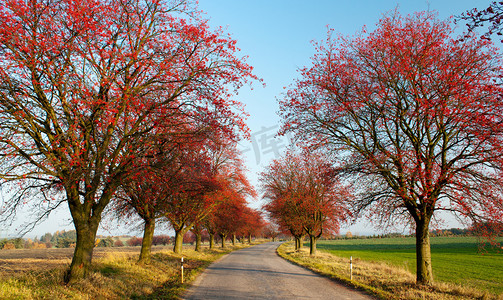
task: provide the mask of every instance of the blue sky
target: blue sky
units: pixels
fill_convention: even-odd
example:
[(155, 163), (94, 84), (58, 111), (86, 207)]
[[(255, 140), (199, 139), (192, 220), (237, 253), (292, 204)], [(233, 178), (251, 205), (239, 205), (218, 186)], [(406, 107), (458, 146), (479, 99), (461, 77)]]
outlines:
[[(285, 0), (199, 0), (199, 8), (205, 12), (211, 27), (222, 26), (236, 39), (242, 55), (249, 56), (247, 62), (255, 68), (255, 74), (263, 79), (266, 85), (255, 84), (253, 90), (243, 89), (236, 98), (246, 104), (246, 108), (250, 115), (248, 122), (252, 135), (252, 141), (243, 141), (242, 146), (249, 171), (249, 176), (253, 184), (258, 185), (257, 174), (274, 158), (279, 155), (286, 145), (286, 138), (273, 139), (280, 122), (277, 102), (284, 90), (298, 75), (297, 69), (310, 64), (310, 57), (315, 53), (311, 41), (318, 41), (326, 38), (327, 26), (344, 35), (352, 35), (361, 30), (364, 25), (370, 30), (374, 29), (377, 22), (384, 14), (397, 8), (404, 15), (417, 11), (432, 10), (437, 11), (442, 20), (476, 7), (485, 9), (491, 1), (446, 0), (388, 1), (367, 0), (363, 1), (313, 0), (309, 1)], [(64, 207), (46, 222), (38, 226), (29, 236), (39, 236), (46, 232), (53, 232), (64, 228), (72, 229), (68, 208)], [(364, 221), (342, 230), (342, 233), (349, 229), (354, 233), (366, 234), (375, 231)], [(0, 232), (0, 235), (16, 235), (15, 227)], [(101, 234), (117, 234), (129, 232), (113, 230), (100, 230)], [(258, 208), (262, 203), (258, 201), (251, 205)], [(134, 231), (130, 234), (140, 234)]]

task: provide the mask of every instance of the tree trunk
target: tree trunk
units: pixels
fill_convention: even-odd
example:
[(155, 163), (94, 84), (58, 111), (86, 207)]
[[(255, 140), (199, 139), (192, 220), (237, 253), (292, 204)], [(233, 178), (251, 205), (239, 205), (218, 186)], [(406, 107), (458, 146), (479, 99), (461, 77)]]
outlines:
[(196, 241), (195, 251), (200, 252), (201, 250), (201, 242), (202, 238), (201, 233), (197, 233), (196, 235), (195, 233)]
[(319, 237), (315, 235), (309, 235), (310, 239), (310, 254), (311, 256), (316, 255), (317, 250), (316, 246), (317, 240)]
[(294, 236), (295, 242), (295, 249), (296, 251), (300, 251), (302, 249), (303, 245), (303, 236), (296, 236), (295, 238)]
[(87, 276), (91, 266), (93, 250), (95, 246), (96, 235), (101, 219), (101, 215), (103, 211), (108, 204), (116, 189), (116, 185), (107, 185), (102, 192), (101, 196), (98, 200), (94, 199), (95, 190), (86, 191), (82, 204), (77, 186), (65, 186), (65, 190), (67, 197), (68, 204), (72, 217), (76, 232), (77, 239), (73, 257), (70, 267), (66, 274), (64, 279), (66, 283), (69, 283)]
[(75, 280), (83, 278), (87, 276), (91, 267), (93, 251), (95, 245), (96, 235), (101, 219), (101, 212), (108, 202), (106, 196), (102, 198), (94, 211), (92, 206), (85, 202), (82, 205), (77, 189), (66, 189), (69, 208), (71, 213), (76, 232), (76, 244), (71, 264), (69, 269), (65, 275), (64, 279), (67, 284)]
[(224, 248), (225, 248), (225, 242), (227, 235), (220, 234), (221, 240), (222, 238), (221, 247)]
[(215, 243), (214, 238), (215, 234), (213, 233), (209, 233), (209, 248), (212, 249), (214, 248), (214, 241)]
[(417, 269), (416, 280), (418, 284), (431, 285), (433, 282), (433, 277), (431, 261), (431, 254), (429, 232), (429, 221), (423, 222), (416, 222), (416, 261)]
[(232, 236), (232, 245), (235, 246), (236, 242), (236, 236), (234, 233)]
[[(77, 279), (83, 278), (87, 276), (91, 266), (93, 250), (95, 245), (96, 234), (99, 222), (94, 221), (92, 217), (88, 222), (74, 219), (74, 226), (75, 224), (77, 238), (74, 253), (70, 267), (65, 276), (65, 282), (69, 283)], [(92, 224), (97, 222), (98, 224)]]
[(252, 237), (251, 234), (249, 235), (248, 236), (248, 242), (250, 245), (252, 241)]
[(183, 230), (175, 230), (175, 242), (173, 250), (174, 253), (181, 254), (182, 252), (183, 241), (183, 237), (185, 233)]
[(149, 218), (145, 219), (145, 225), (144, 232), (141, 249), (139, 258), (139, 262), (142, 263), (149, 264), (151, 259), (151, 250), (153, 239), (154, 232), (155, 228), (155, 219), (151, 218), (152, 219)]

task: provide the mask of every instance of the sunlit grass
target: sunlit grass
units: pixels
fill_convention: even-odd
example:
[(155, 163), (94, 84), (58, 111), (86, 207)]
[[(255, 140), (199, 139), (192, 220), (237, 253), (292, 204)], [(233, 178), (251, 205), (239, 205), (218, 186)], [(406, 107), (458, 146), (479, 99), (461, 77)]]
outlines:
[[(380, 247), (383, 243), (372, 242), (371, 240), (343, 240), (339, 241), (319, 241), (319, 249), (333, 249), (328, 252), (322, 250), (314, 257), (309, 256), (307, 248), (298, 252), (294, 251), (292, 243), (284, 244), (278, 248), (278, 253), (282, 256), (301, 265), (305, 266), (317, 272), (346, 283), (351, 286), (368, 292), (383, 299), (503, 299), (502, 295), (498, 296), (488, 290), (447, 282), (441, 282), (438, 278), (434, 285), (430, 287), (416, 285), (415, 276), (410, 267), (401, 260), (395, 257), (398, 251), (391, 251), (393, 247), (389, 245)], [(408, 258), (408, 243), (404, 241), (397, 241), (397, 248), (404, 249), (406, 253), (405, 257)], [(367, 252), (381, 253), (385, 249), (389, 250), (388, 255), (394, 257), (390, 260), (382, 259), (381, 254), (372, 255)], [(349, 256), (353, 255), (353, 280), (350, 279)], [(362, 253), (369, 256), (363, 257)]]
[[(479, 251), (479, 244), (477, 238), (473, 237), (431, 237), (432, 262), (434, 278), (436, 281), (459, 284), (464, 286), (488, 291), (495, 294), (503, 294), (503, 253), (487, 246), (483, 251)], [(362, 239), (323, 241), (318, 242), (318, 249), (327, 251), (337, 256), (349, 259), (350, 255), (355, 259), (370, 261), (385, 262), (400, 268), (404, 268), (414, 275), (416, 271), (415, 248), (415, 238), (385, 238), (381, 239)]]

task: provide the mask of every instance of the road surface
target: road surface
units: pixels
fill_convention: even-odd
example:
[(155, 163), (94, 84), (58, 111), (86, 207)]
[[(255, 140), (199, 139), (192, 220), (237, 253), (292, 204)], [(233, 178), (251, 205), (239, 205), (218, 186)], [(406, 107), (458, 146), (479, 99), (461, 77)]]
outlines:
[(219, 261), (212, 264), (195, 280), (193, 285), (187, 292), (184, 299), (319, 299), (374, 299), (369, 296), (353, 290), (291, 263), (278, 256), (275, 251), (280, 244), (276, 242), (263, 244), (232, 252)]

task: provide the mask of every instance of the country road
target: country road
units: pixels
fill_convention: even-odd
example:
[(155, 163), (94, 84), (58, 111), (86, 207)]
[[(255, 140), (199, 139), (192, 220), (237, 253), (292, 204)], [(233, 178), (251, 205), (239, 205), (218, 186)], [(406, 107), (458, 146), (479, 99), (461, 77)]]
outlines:
[(372, 297), (350, 289), (293, 264), (283, 259), (276, 254), (275, 250), (281, 243), (276, 242), (263, 244), (233, 252), (208, 267), (195, 281), (193, 285), (187, 292), (184, 299), (318, 299), (373, 299)]

